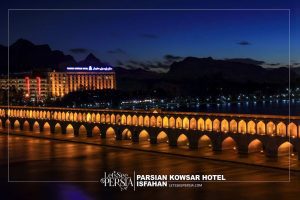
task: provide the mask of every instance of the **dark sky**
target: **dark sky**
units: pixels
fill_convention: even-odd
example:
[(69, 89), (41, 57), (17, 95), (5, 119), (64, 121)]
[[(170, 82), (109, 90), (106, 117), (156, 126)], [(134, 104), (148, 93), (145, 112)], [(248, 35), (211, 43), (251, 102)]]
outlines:
[[(102, 60), (115, 65), (120, 61), (124, 63), (136, 62), (149, 63), (155, 63), (162, 60), (166, 54), (182, 57), (189, 56), (222, 58), (250, 58), (267, 62), (266, 66), (280, 66), (288, 64), (289, 24), (289, 18), (288, 11), (268, 10), (253, 11), (237, 10), (229, 11), (203, 10), (199, 11), (135, 10), (128, 11), (112, 10), (85, 11), (47, 10), (40, 11), (34, 10), (10, 10), (10, 44), (20, 38), (25, 38), (37, 44), (49, 44), (52, 49), (62, 50), (67, 54), (73, 55), (76, 60), (83, 59), (90, 51)], [(60, 8), (90, 8), (94, 9), (101, 8), (195, 8), (208, 8), (212, 9), (227, 8), (256, 8), (291, 9), (291, 63), (300, 63), (299, 17), (300, 11), (297, 1), (263, 1), (259, 0), (247, 1), (205, 1), (185, 1), (173, 0), (140, 2), (125, 0), (104, 2), (94, 1), (59, 1), (60, 3), (53, 1), (28, 1), (24, 2), (20, 0), (4, 4), (1, 8), (1, 24), (2, 30), (7, 30), (7, 8), (45, 8), (49, 9)], [(0, 43), (7, 45), (7, 31), (0, 31)]]

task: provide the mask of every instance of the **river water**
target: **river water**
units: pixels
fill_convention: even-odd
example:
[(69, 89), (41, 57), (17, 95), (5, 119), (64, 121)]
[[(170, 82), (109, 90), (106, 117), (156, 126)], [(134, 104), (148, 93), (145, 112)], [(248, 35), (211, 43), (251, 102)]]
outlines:
[[(51, 140), (10, 135), (9, 138), (5, 135), (0, 135), (1, 161), (0, 165), (1, 173), (1, 186), (2, 194), (12, 199), (128, 199), (126, 198), (150, 199), (262, 199), (260, 197), (278, 199), (296, 199), (300, 194), (300, 177), (299, 173), (291, 172), (291, 182), (276, 182), (277, 181), (288, 181), (289, 177), (288, 171), (269, 168), (207, 160), (203, 160), (196, 158), (187, 158), (182, 156), (166, 155), (162, 155), (154, 153), (108, 147)], [(134, 192), (132, 187), (125, 191), (120, 192), (120, 188), (113, 188), (105, 187), (98, 181), (104, 176), (104, 172), (112, 172), (113, 170), (132, 175), (134, 171), (139, 174), (222, 174), (228, 180), (235, 180), (252, 181), (257, 180), (274, 182), (203, 182), (202, 187), (196, 188), (137, 188)], [(9, 141), (9, 177), (10, 181), (22, 181), (7, 183), (7, 176), (8, 172), (7, 167), (7, 145)], [(50, 181), (67, 181), (65, 182), (48, 182)], [(36, 181), (47, 181), (45, 182), (34, 182)], [(85, 182), (75, 182), (77, 181), (87, 181)]]

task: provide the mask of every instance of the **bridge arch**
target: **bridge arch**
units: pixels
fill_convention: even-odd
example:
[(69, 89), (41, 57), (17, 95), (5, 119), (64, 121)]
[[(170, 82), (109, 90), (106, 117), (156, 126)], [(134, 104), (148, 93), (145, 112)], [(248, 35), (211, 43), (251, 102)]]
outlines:
[(248, 146), (248, 153), (261, 152), (263, 151), (263, 144), (260, 140), (256, 139), (255, 139), (251, 141)]
[(213, 122), (213, 131), (218, 132), (220, 131), (220, 121), (217, 119), (216, 118)]
[(62, 128), (60, 123), (56, 123), (55, 126), (55, 128), (54, 132), (57, 133), (62, 133)]
[(36, 120), (33, 124), (33, 132), (35, 133), (39, 133), (40, 131), (40, 125)]
[(110, 118), (110, 122), (111, 124), (115, 124), (116, 123), (116, 119), (115, 114), (111, 114)]
[(235, 150), (237, 145), (235, 141), (232, 137), (226, 137), (222, 142), (222, 150), (227, 150), (231, 149), (230, 150), (234, 149)]
[(30, 125), (28, 121), (26, 119), (23, 124), (23, 130), (26, 131), (30, 131)]
[(107, 124), (111, 123), (111, 118), (109, 114), (106, 114), (106, 116), (105, 123), (109, 123)]
[(229, 130), (229, 124), (227, 120), (225, 119), (224, 118), (221, 122), (221, 131), (225, 133), (227, 133)]
[(14, 130), (20, 130), (20, 122), (17, 120), (15, 120), (14, 125), (13, 129), (14, 127)]
[(271, 121), (267, 123), (267, 135), (272, 135), (276, 134), (276, 128), (275, 124)]
[(129, 115), (127, 116), (126, 125), (133, 125), (132, 122), (132, 117)]
[(138, 119), (138, 124), (139, 126), (143, 126), (144, 122), (143, 124), (144, 121), (143, 116), (139, 116)]
[(74, 135), (74, 129), (72, 125), (70, 124), (68, 124), (66, 128), (66, 134), (69, 135)]
[(122, 125), (126, 125), (126, 116), (123, 114), (121, 117), (121, 123)]
[(182, 129), (182, 119), (179, 117), (177, 117), (176, 120), (176, 128)]
[(169, 126), (169, 121), (168, 117), (165, 116), (163, 119), (163, 126), (164, 128), (168, 128)]
[(234, 119), (230, 121), (230, 132), (235, 133), (237, 133), (238, 132), (237, 125), (236, 119), (235, 121)]
[(149, 127), (150, 125), (150, 119), (148, 115), (147, 114), (144, 118), (144, 126)]
[(142, 130), (139, 134), (139, 141), (141, 142), (146, 141), (150, 141), (150, 137), (149, 133), (145, 130)]
[(115, 139), (116, 137), (116, 133), (114, 129), (115, 128), (110, 127), (106, 130), (105, 135), (107, 139)]
[(156, 120), (155, 116), (151, 116), (150, 120), (150, 124), (153, 128), (154, 127), (156, 126)]
[(186, 117), (184, 117), (183, 122), (183, 129), (189, 130), (187, 129), (189, 129), (189, 119)]
[(279, 122), (277, 125), (277, 135), (282, 136), (286, 136), (286, 126), (283, 122)]
[(266, 133), (265, 129), (267, 129), (264, 127), (266, 127), (264, 122), (263, 121), (259, 121), (257, 124), (257, 133), (261, 135), (265, 135), (265, 131)]
[(118, 113), (116, 116), (116, 122), (117, 124), (121, 124), (121, 117)]
[(204, 126), (205, 128), (205, 123), (203, 119), (204, 118), (199, 118), (197, 123), (198, 129), (199, 130), (204, 131), (205, 130)]
[(96, 116), (96, 123), (100, 123), (101, 121), (101, 117), (99, 113), (97, 113)]
[(44, 134), (50, 134), (51, 132), (51, 128), (49, 123), (47, 122), (45, 122), (43, 126), (43, 130)]
[(100, 136), (100, 132), (101, 134), (100, 129), (98, 126), (94, 126), (92, 130), (92, 135), (95, 136)]
[(100, 121), (101, 123), (105, 123), (106, 117), (105, 119), (105, 114), (102, 113), (100, 116)]
[(122, 139), (125, 140), (131, 140), (132, 138), (132, 134), (130, 130), (126, 128), (126, 129), (123, 130), (122, 135)]
[(177, 139), (177, 146), (188, 146), (189, 145), (189, 141), (188, 137), (184, 134), (180, 134)]
[(295, 123), (291, 122), (288, 126), (288, 136), (295, 138), (297, 137), (297, 127)]
[(156, 121), (157, 127), (162, 127), (163, 124), (161, 116), (158, 116), (157, 119), (157, 123)]
[(205, 130), (208, 131), (212, 131), (212, 122), (210, 118), (207, 118), (205, 121)]
[(255, 134), (256, 133), (255, 128), (255, 122), (251, 120), (251, 121), (248, 122), (247, 127), (247, 133), (251, 134)]
[(197, 129), (197, 122), (195, 118), (191, 118), (190, 121), (190, 129), (195, 130)]
[(167, 134), (163, 131), (159, 132), (159, 134), (157, 136), (157, 143), (168, 143), (169, 140)]
[(169, 122), (169, 127), (171, 128), (175, 128), (175, 118), (174, 117), (170, 117)]
[(86, 121), (89, 123), (93, 122), (92, 121), (92, 115), (89, 113), (87, 113), (86, 117)]
[(289, 155), (293, 153), (293, 146), (290, 142), (286, 141), (287, 142), (283, 142), (278, 148), (278, 156), (282, 156)]
[(198, 140), (198, 148), (210, 147), (212, 146), (212, 142), (210, 138), (211, 137), (209, 137), (206, 135), (202, 135)]
[(85, 126), (83, 125), (82, 124), (79, 128), (78, 135), (81, 136), (87, 136), (87, 130)]
[(135, 114), (132, 118), (132, 125), (137, 126), (138, 124), (138, 119), (136, 115)]
[(245, 134), (247, 130), (247, 126), (245, 121), (244, 120), (240, 120), (238, 124), (238, 132), (244, 134)]

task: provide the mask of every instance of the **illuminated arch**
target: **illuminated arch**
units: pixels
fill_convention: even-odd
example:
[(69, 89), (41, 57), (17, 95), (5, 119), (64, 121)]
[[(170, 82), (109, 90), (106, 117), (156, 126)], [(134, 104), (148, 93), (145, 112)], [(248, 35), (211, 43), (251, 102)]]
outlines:
[(199, 120), (198, 118), (197, 127), (198, 125), (198, 130), (204, 131), (205, 130), (204, 126), (205, 128), (205, 124), (203, 119), (201, 117)]
[(206, 135), (204, 135), (200, 137), (198, 141), (198, 148), (209, 147), (213, 146), (212, 145), (211, 139)]
[(251, 120), (251, 121), (248, 122), (247, 127), (247, 133), (251, 134), (255, 134), (256, 133), (255, 126), (255, 122)]
[(82, 115), (82, 121), (85, 122), (87, 121), (87, 115), (88, 114), (84, 113)]
[(286, 136), (286, 126), (283, 122), (279, 122), (281, 123), (278, 123), (277, 128), (277, 135), (282, 136)]
[(116, 122), (117, 124), (121, 124), (121, 117), (118, 113), (116, 116)]
[(169, 126), (169, 121), (168, 117), (165, 116), (163, 119), (163, 126), (164, 128), (168, 128)]
[(240, 120), (242, 121), (239, 121), (238, 126), (238, 132), (240, 133), (244, 133), (242, 134), (246, 133), (247, 130), (246, 126), (247, 128), (246, 123), (244, 120)]
[(288, 126), (288, 136), (293, 137), (293, 138), (297, 137), (297, 127), (292, 121)]
[(68, 135), (72, 135), (73, 137), (74, 133), (74, 129), (72, 125), (70, 123), (66, 128), (66, 134)]
[(232, 149), (236, 149), (236, 144), (235, 140), (231, 137), (228, 137), (224, 139), (222, 143), (222, 150)]
[(23, 131), (29, 131), (30, 129), (30, 125), (28, 121), (26, 119), (23, 124)]
[(169, 120), (170, 129), (171, 128), (175, 128), (175, 121), (174, 117), (171, 117)]
[(97, 113), (96, 116), (96, 123), (100, 123), (101, 122), (101, 118), (99, 113)]
[(176, 128), (177, 128), (181, 129), (182, 127), (182, 119), (179, 117), (177, 117), (176, 120)]
[(50, 124), (47, 122), (45, 122), (43, 126), (43, 132), (46, 134), (50, 134), (51, 132)]
[(213, 122), (213, 131), (218, 132), (220, 131), (220, 121), (217, 119), (216, 118)]
[(197, 129), (197, 122), (195, 118), (191, 118), (190, 121), (190, 129), (195, 130)]
[(144, 126), (149, 127), (150, 123), (150, 121), (149, 116), (145, 116), (144, 119)]
[(83, 125), (82, 124), (79, 128), (79, 132), (78, 130), (79, 136), (87, 136), (87, 130), (85, 126)]
[(46, 118), (49, 119), (51, 118), (51, 114), (50, 111), (47, 111), (47, 113)]
[(92, 135), (95, 136), (100, 136), (100, 132), (101, 134), (99, 127), (98, 126), (94, 126), (92, 130)]
[(116, 134), (114, 129), (111, 127), (109, 127), (106, 131), (106, 138), (109, 139), (115, 139), (116, 138)]
[(61, 120), (62, 119), (61, 112), (58, 112), (57, 117), (58, 120)]
[(189, 120), (186, 116), (183, 120), (183, 129), (189, 129)]
[(276, 128), (275, 124), (271, 121), (267, 123), (267, 133), (268, 135), (272, 135), (276, 134)]
[(128, 125), (132, 125), (132, 118), (129, 114), (127, 117), (126, 124)]
[(210, 118), (207, 118), (205, 121), (205, 130), (208, 131), (212, 131), (212, 122)]
[(92, 113), (91, 117), (91, 121), (94, 122), (96, 122), (96, 117), (95, 113)]
[(257, 124), (257, 133), (263, 135), (265, 135), (266, 131), (266, 127), (264, 122), (263, 121), (259, 121)]
[(189, 145), (189, 141), (187, 136), (185, 134), (181, 134), (177, 139), (177, 146), (188, 146)]
[(86, 116), (86, 121), (90, 123), (91, 121), (92, 123), (92, 116), (89, 112)]
[(168, 143), (168, 139), (169, 141), (167, 134), (163, 131), (161, 131), (157, 136), (157, 143)]
[(125, 140), (131, 140), (132, 138), (132, 134), (130, 130), (129, 129), (125, 129), (122, 133), (122, 139)]
[(56, 110), (53, 114), (53, 118), (57, 120), (57, 113)]
[(142, 130), (139, 134), (139, 141), (142, 141), (140, 142), (145, 141), (150, 141), (150, 137), (149, 133), (145, 130)]
[(115, 119), (115, 115), (113, 114), (111, 114), (110, 118), (112, 118), (110, 120), (112, 121), (109, 121), (113, 124), (117, 123), (116, 122)]
[(132, 125), (137, 126), (138, 124), (138, 119), (136, 115), (135, 114), (132, 118)]
[(257, 139), (255, 139), (249, 143), (248, 148), (248, 153), (261, 152), (263, 151), (263, 145), (261, 141)]
[(156, 126), (156, 120), (155, 116), (151, 116), (150, 120), (150, 124), (153, 128), (154, 127)]
[(53, 132), (58, 133), (62, 133), (62, 128), (60, 124), (58, 123), (56, 123), (55, 126), (55, 131)]
[(126, 116), (123, 114), (121, 117), (121, 123), (122, 125), (126, 125)]
[(20, 122), (17, 120), (15, 120), (14, 125), (14, 130), (20, 130)]
[(235, 120), (231, 120), (230, 123), (230, 132), (235, 133), (237, 133), (238, 129), (237, 131), (237, 122)]
[(38, 122), (36, 120), (33, 125), (33, 132), (35, 133), (39, 133), (40, 131), (40, 126)]
[(139, 116), (138, 119), (138, 124), (139, 126), (143, 126), (143, 120), (144, 122), (143, 116)]
[(156, 121), (157, 127), (162, 127), (163, 125), (162, 119), (161, 116), (158, 116), (157, 119), (157, 123)]
[(227, 120), (225, 119), (224, 118), (221, 122), (221, 131), (225, 133), (227, 133), (229, 130), (229, 124)]
[(61, 117), (61, 118), (64, 122), (66, 119), (66, 117), (65, 112), (62, 112)]
[(278, 156), (280, 156), (289, 155), (293, 153), (293, 145), (289, 142), (285, 142), (281, 144), (278, 148)]
[(78, 113), (77, 116), (77, 121), (81, 122), (82, 120), (82, 113)]
[(70, 119), (70, 113), (68, 112), (66, 112), (65, 120), (69, 121)]
[(100, 121), (101, 123), (105, 123), (105, 114), (101, 114), (100, 119), (101, 117)]
[(111, 120), (110, 122), (111, 118), (109, 114), (106, 114), (106, 117), (105, 122), (107, 123), (111, 123)]

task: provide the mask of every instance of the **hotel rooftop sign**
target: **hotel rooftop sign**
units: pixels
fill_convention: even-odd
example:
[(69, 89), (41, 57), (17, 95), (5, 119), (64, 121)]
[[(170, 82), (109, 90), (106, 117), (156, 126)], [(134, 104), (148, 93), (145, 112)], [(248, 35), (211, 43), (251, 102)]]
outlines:
[(69, 66), (71, 67), (67, 67), (67, 71), (111, 71), (114, 69), (110, 66), (100, 66), (102, 67), (96, 66), (88, 66), (84, 67), (80, 66)]

